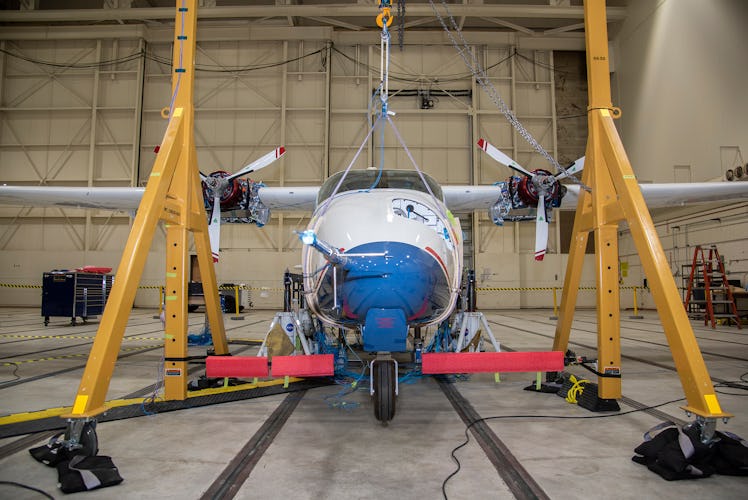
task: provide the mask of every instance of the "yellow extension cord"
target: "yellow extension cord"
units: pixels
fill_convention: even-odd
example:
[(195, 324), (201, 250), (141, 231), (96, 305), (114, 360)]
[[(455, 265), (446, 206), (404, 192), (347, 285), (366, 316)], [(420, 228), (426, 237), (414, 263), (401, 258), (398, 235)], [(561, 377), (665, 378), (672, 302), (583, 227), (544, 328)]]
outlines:
[(578, 380), (574, 375), (571, 375), (569, 380), (573, 383), (572, 387), (568, 391), (565, 400), (569, 403), (573, 404), (577, 404), (577, 397), (582, 394), (584, 388), (584, 384), (589, 383), (589, 380), (583, 379)]

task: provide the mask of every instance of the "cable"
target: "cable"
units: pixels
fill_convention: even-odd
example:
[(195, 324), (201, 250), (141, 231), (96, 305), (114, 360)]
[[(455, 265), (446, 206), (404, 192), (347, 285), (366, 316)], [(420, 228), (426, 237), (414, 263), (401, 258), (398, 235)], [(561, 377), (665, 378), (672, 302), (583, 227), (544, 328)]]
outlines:
[(748, 372), (741, 375), (738, 381), (726, 381), (714, 385), (715, 392), (726, 395), (736, 396), (740, 397), (744, 396), (748, 396), (748, 393), (739, 393), (716, 390), (719, 388), (728, 388), (746, 391), (748, 391), (748, 381), (746, 379)]
[[(419, 74), (400, 73), (398, 77), (398, 73), (390, 72), (390, 79), (408, 83), (428, 83), (433, 84), (460, 81), (473, 77), (473, 73), (464, 73), (452, 74), (435, 77), (429, 77)], [(333, 47), (333, 52), (361, 67), (367, 70), (370, 74), (374, 75), (378, 73), (379, 69), (358, 60)], [(517, 55), (515, 52), (505, 58), (491, 65), (486, 67), (486, 70), (490, 70), (507, 62)]]
[(458, 474), (461, 469), (461, 464), (455, 453), (470, 442), (470, 436), (468, 432), (474, 425), (491, 420), (510, 419), (524, 418), (529, 419), (597, 419), (617, 417), (649, 410), (661, 407), (670, 404), (685, 400), (687, 398), (680, 398), (655, 405), (612, 414), (584, 416), (552, 415), (505, 415), (485, 417), (477, 419), (469, 423), (465, 428), (465, 441), (453, 449), (450, 454), (457, 465), (457, 469), (445, 478), (442, 484), (442, 493), (445, 500), (449, 499), (446, 493), (446, 485), (450, 479)]
[(36, 492), (52, 500), (55, 498), (43, 490), (17, 482), (0, 480), (0, 485), (5, 485), (14, 486), (20, 488), (25, 489)]
[[(345, 386), (339, 392), (322, 397), (327, 404), (331, 408), (343, 409), (349, 411), (359, 407), (360, 403), (353, 401), (346, 401), (342, 398), (356, 391), (360, 388), (360, 384), (362, 380), (366, 379), (366, 372), (369, 366), (368, 364), (363, 362), (348, 343), (344, 335), (342, 339), (345, 345), (351, 352), (362, 365), (362, 369), (360, 373), (349, 372), (345, 370), (338, 374), (336, 374), (335, 383)], [(352, 382), (347, 381), (352, 379)]]
[[(29, 62), (34, 64), (53, 67), (61, 69), (89, 69), (105, 67), (141, 59), (142, 58), (164, 65), (171, 67), (173, 63), (171, 59), (153, 54), (145, 51), (138, 51), (122, 57), (96, 62), (67, 64), (32, 58), (4, 49), (0, 49), (0, 52), (12, 57)], [(228, 67), (220, 65), (202, 64), (194, 64), (195, 71), (222, 73), (241, 73), (277, 67), (292, 63), (314, 55), (322, 53), (324, 49), (317, 50), (288, 60), (258, 65)]]
[(15, 362), (8, 362), (3, 364), (6, 366), (10, 366), (11, 364), (14, 368), (11, 374), (14, 378), (6, 381), (0, 382), (0, 386), (13, 382), (20, 379), (21, 378), (18, 374), (19, 365)]
[(518, 52), (517, 51), (514, 55), (529, 62), (535, 66), (552, 71), (556, 73), (573, 74), (577, 73), (577, 71), (569, 71), (561, 69), (555, 66), (549, 64), (536, 61), (528, 57), (523, 55)]
[(131, 54), (114, 59), (89, 63), (82, 63), (66, 64), (37, 59), (21, 55), (5, 49), (0, 49), (0, 52), (15, 58), (30, 62), (34, 64), (47, 66), (64, 69), (87, 69), (104, 67), (139, 59), (145, 55), (145, 52), (141, 51), (135, 52)]
[[(159, 393), (164, 385), (164, 363), (165, 361), (163, 353), (158, 364), (156, 381), (153, 385), (153, 390), (151, 394), (143, 399), (141, 403), (141, 409), (145, 415), (154, 415), (158, 412), (153, 407), (155, 404), (158, 397)], [(152, 406), (153, 411), (147, 409), (147, 406)]]
[[(219, 73), (241, 73), (277, 67), (292, 63), (314, 55), (322, 53), (324, 49), (317, 50), (288, 60), (258, 65), (239, 66), (229, 67), (220, 65), (200, 64), (194, 64), (195, 71)], [(172, 60), (150, 53), (145, 54), (146, 59), (150, 60), (162, 65), (171, 66)]]

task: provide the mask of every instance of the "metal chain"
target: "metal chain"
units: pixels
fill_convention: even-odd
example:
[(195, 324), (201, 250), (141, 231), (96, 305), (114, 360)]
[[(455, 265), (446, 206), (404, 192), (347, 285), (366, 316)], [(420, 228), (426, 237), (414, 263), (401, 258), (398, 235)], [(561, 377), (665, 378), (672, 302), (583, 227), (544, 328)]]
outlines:
[(405, 22), (406, 0), (399, 0), (397, 6), (398, 4), (398, 42), (400, 51), (403, 51), (404, 45), (404, 38), (405, 34), (404, 29)]
[(554, 157), (541, 146), (515, 116), (498, 93), (474, 54), (470, 49), (449, 9), (445, 0), (441, 0), (449, 18), (454, 31), (461, 38), (459, 43), (455, 38), (434, 4), (433, 0), (429, 0), (432, 9), (458, 53), (472, 73), (481, 87), (518, 133), (532, 146), (534, 150), (549, 161), (557, 170), (565, 173), (569, 179), (578, 184), (585, 186), (582, 182), (572, 175), (568, 175), (565, 168), (560, 165)]

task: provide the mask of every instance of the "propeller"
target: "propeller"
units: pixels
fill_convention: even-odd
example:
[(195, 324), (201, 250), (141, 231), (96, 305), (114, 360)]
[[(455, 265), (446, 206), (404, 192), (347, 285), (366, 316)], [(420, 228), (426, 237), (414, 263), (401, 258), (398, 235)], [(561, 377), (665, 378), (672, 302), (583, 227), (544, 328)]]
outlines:
[(556, 179), (560, 180), (561, 179), (566, 178), (579, 172), (583, 170), (585, 161), (585, 157), (584, 156), (574, 161), (571, 165), (566, 168), (564, 172), (560, 172), (555, 175)]
[(209, 237), (213, 261), (214, 263), (218, 262), (219, 258), (220, 234), (220, 194), (214, 194), (214, 200), (213, 207), (208, 228)]
[(548, 236), (548, 231), (549, 225), (547, 219), (547, 215), (545, 207), (545, 196), (539, 196), (536, 214), (536, 227), (535, 250), (534, 257), (536, 261), (542, 261), (546, 253)]
[(271, 164), (285, 154), (285, 148), (281, 146), (268, 153), (247, 165), (235, 173), (230, 175), (211, 175), (207, 176), (200, 171), (200, 177), (206, 188), (207, 193), (213, 195), (213, 206), (208, 229), (212, 255), (214, 263), (219, 261), (219, 257), (221, 214), (221, 200), (224, 193), (233, 183), (236, 178), (252, 173)]
[(522, 167), (507, 155), (502, 152), (483, 138), (478, 140), (478, 146), (496, 161), (529, 177), (533, 177), (533, 174)]
[(549, 172), (541, 169), (531, 172), (524, 168), (507, 155), (481, 137), (478, 142), (478, 146), (496, 161), (526, 176), (526, 181), (519, 183), (519, 193), (524, 202), (530, 204), (537, 203), (536, 218), (535, 260), (542, 261), (546, 253), (548, 236), (548, 225), (546, 205), (546, 198), (557, 194), (559, 187), (558, 180), (565, 178), (582, 170), (584, 165), (584, 157), (577, 160), (563, 172), (553, 175)]

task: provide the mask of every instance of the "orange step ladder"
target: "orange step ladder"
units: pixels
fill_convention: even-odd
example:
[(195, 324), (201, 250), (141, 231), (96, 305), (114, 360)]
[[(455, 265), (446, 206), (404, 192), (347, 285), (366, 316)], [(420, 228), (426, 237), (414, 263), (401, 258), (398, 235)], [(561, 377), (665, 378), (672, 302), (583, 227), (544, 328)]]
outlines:
[(730, 322), (734, 321), (738, 328), (742, 328), (735, 301), (728, 282), (723, 261), (715, 245), (711, 245), (707, 254), (701, 246), (695, 246), (684, 306), (691, 317), (704, 318), (704, 325), (710, 324), (714, 329), (718, 318), (725, 318)]

